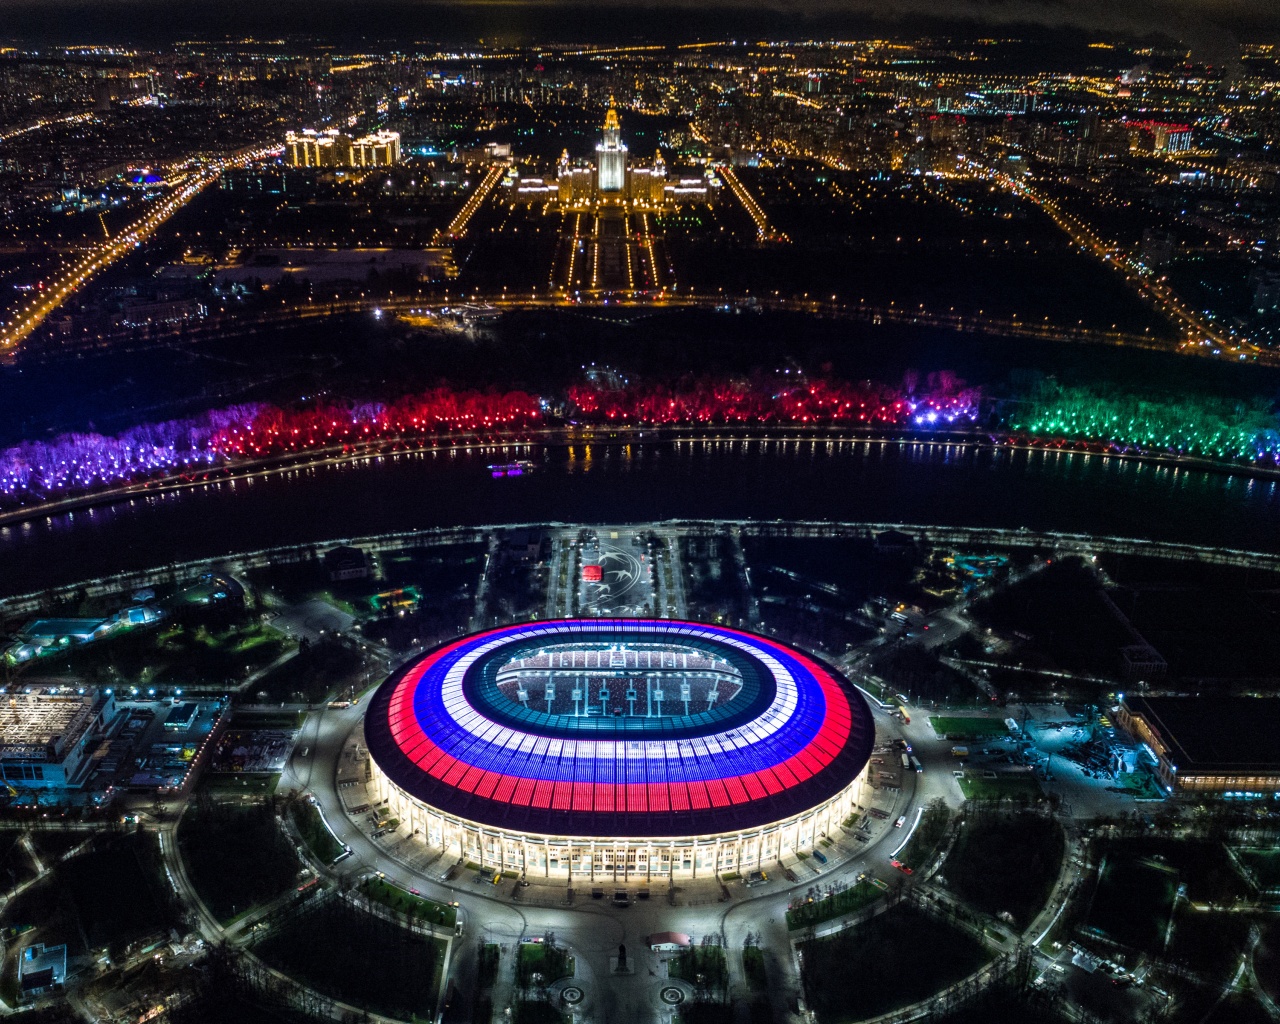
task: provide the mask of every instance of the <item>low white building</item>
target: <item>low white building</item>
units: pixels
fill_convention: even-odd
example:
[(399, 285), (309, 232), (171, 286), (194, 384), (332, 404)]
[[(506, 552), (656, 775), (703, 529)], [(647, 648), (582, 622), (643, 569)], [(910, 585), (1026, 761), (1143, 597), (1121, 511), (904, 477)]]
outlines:
[(665, 931), (649, 935), (646, 941), (653, 952), (676, 952), (691, 947), (691, 940), (689, 935), (670, 931)]

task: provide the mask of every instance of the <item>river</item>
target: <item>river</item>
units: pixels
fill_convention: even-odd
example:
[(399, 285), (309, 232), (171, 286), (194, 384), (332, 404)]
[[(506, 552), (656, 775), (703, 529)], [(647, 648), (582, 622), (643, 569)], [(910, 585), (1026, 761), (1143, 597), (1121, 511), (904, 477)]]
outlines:
[[(41, 518), (0, 529), (0, 594), (20, 593), (121, 571), (278, 545), (438, 526), (517, 522), (641, 522), (675, 518), (831, 519), (1027, 528), (1141, 537), (1270, 551), (1280, 550), (1280, 481), (1112, 457), (931, 443), (806, 440), (687, 440), (626, 444), (546, 445), (394, 456), (219, 483)], [(522, 477), (492, 479), (488, 464), (529, 458), (536, 468)]]

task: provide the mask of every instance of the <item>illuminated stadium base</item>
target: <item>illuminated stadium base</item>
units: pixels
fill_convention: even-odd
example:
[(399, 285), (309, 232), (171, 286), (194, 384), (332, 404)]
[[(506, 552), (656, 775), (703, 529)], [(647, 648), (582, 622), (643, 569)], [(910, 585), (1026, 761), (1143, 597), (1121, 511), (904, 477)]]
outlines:
[(365, 731), (377, 794), (413, 835), (481, 866), (546, 878), (627, 878), (698, 877), (768, 866), (788, 854), (810, 850), (861, 804), (875, 727), (864, 700), (832, 671), (809, 656), (767, 638), (711, 625), (663, 620), (568, 620), (503, 627), (443, 645), (397, 672), (378, 689), (365, 716)]

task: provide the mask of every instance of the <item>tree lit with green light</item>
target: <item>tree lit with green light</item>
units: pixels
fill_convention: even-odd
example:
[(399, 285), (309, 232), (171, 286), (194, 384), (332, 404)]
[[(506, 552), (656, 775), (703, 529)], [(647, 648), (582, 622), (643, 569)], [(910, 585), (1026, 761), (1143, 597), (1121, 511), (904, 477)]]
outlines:
[(1280, 461), (1280, 419), (1273, 404), (1261, 398), (1238, 400), (1186, 394), (1166, 395), (1140, 394), (1099, 387), (1067, 387), (1050, 381), (1038, 387), (1011, 415), (1010, 428), (1046, 442), (1058, 440), (1104, 443), (1117, 449), (1182, 454), (1218, 459), (1255, 461)]

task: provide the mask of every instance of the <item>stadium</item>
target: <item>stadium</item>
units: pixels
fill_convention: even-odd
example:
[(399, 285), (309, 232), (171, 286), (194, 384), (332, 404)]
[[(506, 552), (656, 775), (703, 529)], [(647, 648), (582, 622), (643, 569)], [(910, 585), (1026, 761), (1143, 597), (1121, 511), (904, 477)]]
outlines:
[(507, 626), (449, 642), (401, 668), (379, 687), (366, 713), (364, 726), (376, 793), (412, 835), (482, 867), (538, 878), (638, 879), (706, 876), (764, 868), (785, 856), (809, 851), (861, 804), (875, 731), (870, 711), (862, 697), (831, 669), (800, 651), (761, 636), (708, 624), (662, 620), (562, 620)]

